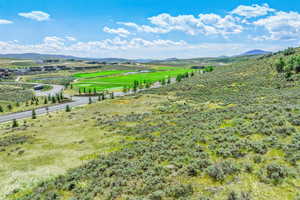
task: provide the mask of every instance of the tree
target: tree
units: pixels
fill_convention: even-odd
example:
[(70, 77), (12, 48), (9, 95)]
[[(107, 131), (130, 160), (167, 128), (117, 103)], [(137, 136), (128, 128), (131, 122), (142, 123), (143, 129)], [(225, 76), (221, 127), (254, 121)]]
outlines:
[(111, 99), (114, 99), (114, 92), (111, 92), (110, 95)]
[(16, 104), (16, 107), (20, 107), (20, 103), (18, 101)]
[(283, 59), (284, 58), (280, 58), (275, 64), (276, 70), (279, 74), (280, 73), (284, 72), (285, 63)]
[(171, 77), (169, 76), (168, 75), (167, 84), (171, 84)]
[(66, 105), (66, 112), (71, 112), (71, 109), (69, 105)]
[(3, 108), (0, 104), (0, 112), (4, 112)]
[(7, 107), (10, 112), (12, 109), (12, 105), (10, 104), (8, 104)]
[(93, 98), (89, 97), (89, 104), (92, 104), (92, 99)]
[(97, 91), (95, 87), (94, 89), (94, 95), (98, 94), (97, 93)]
[(18, 120), (14, 119), (13, 120), (12, 128), (15, 128), (19, 126), (17, 121)]
[(283, 52), (284, 55), (286, 56), (294, 54), (296, 52), (294, 48), (288, 47), (290, 48), (285, 49)]
[(34, 108), (32, 111), (32, 119), (36, 119), (36, 112)]
[(45, 98), (44, 100), (44, 104), (48, 104), (48, 98)]
[(102, 97), (100, 93), (98, 96), (98, 101), (101, 101), (102, 99)]
[(56, 98), (53, 96), (52, 95), (52, 100), (51, 100), (54, 105), (56, 102)]
[(180, 74), (179, 73), (176, 77), (176, 82), (181, 82), (182, 78), (182, 75)]

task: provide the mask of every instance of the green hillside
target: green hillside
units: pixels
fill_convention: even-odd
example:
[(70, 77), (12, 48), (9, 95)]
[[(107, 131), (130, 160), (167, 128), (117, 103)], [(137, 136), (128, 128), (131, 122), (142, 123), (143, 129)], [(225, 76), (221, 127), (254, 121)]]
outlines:
[[(32, 183), (28, 178), (28, 183), (6, 196), (7, 199), (30, 200), (46, 199), (87, 200), (113, 200), (170, 200), (175, 199), (212, 200), (268, 200), (272, 199), (289, 200), (300, 200), (300, 86), (295, 61), (292, 68), (290, 59), (300, 54), (298, 49), (291, 53), (282, 52), (272, 56), (256, 57), (218, 67), (213, 72), (195, 76), (184, 81), (157, 89), (149, 90), (137, 95), (98, 103), (73, 111), (71, 115), (63, 113), (50, 118), (49, 126), (44, 123), (48, 116), (40, 117), (39, 121), (30, 121), (31, 127), (27, 125), (26, 130), (16, 130), (15, 138), (23, 138), (22, 143), (10, 142), (4, 136), (0, 136), (0, 148), (13, 149), (19, 147), (25, 150), (24, 156), (39, 163), (36, 167), (30, 166), (36, 171), (41, 167), (50, 166), (50, 176), (40, 175), (44, 180)], [(44, 152), (42, 156), (44, 164), (37, 162), (35, 152)], [(285, 62), (284, 69), (278, 73), (279, 57)], [(43, 141), (47, 140), (45, 134), (54, 135), (47, 146)], [(19, 162), (20, 171), (26, 170), (26, 163)], [(64, 157), (73, 155), (73, 160), (61, 161)], [(78, 164), (77, 153), (83, 158), (82, 164)], [(109, 143), (102, 143), (111, 138), (119, 138)], [(0, 173), (9, 174), (9, 168), (5, 169)], [(42, 145), (46, 145), (47, 151), (41, 151)], [(0, 152), (0, 157), (4, 157), (8, 152)], [(47, 159), (47, 152), (51, 155), (51, 159)], [(55, 150), (64, 147), (62, 151)], [(88, 150), (85, 156), (81, 155)]]

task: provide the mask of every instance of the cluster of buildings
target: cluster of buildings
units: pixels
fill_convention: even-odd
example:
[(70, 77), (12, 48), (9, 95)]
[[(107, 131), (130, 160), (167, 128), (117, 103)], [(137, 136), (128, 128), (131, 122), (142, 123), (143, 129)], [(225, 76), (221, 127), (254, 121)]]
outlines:
[(61, 65), (56, 65), (58, 66), (44, 66), (36, 67), (18, 68), (11, 69), (9, 68), (0, 68), (0, 78), (7, 78), (12, 75), (18, 75), (33, 74), (39, 72), (49, 72), (65, 70), (73, 70), (75, 71), (82, 70), (99, 69), (103, 67), (101, 66), (83, 66), (77, 67)]

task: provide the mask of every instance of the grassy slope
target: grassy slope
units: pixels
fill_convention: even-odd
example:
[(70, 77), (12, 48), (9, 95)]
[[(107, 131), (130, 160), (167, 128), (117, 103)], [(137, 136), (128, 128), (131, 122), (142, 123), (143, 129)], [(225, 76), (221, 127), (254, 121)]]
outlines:
[[(17, 161), (6, 156), (7, 152), (0, 153), (0, 158), (10, 159), (11, 165), (4, 168), (1, 172), (2, 184), (7, 183), (12, 172), (18, 171), (23, 176), (15, 176), (16, 180), (28, 181), (30, 172), (37, 177), (48, 177), (43, 173), (38, 173), (39, 169), (49, 169), (49, 174), (60, 174), (66, 169), (80, 164), (78, 157), (93, 152), (104, 152), (109, 153), (98, 157), (92, 156), (93, 161), (72, 170), (63, 176), (43, 182), (32, 189), (25, 189), (10, 196), (13, 199), (71, 199), (134, 199), (200, 199), (205, 196), (214, 199), (225, 199), (234, 194), (256, 200), (279, 199), (295, 199), (300, 187), (299, 166), (299, 152), (299, 123), (297, 123), (300, 113), (299, 84), (286, 81), (277, 77), (271, 66), (275, 58), (253, 60), (217, 69), (215, 72), (196, 77), (184, 82), (156, 90), (148, 91), (139, 98), (130, 97), (105, 103), (96, 104), (75, 112), (67, 118), (63, 112), (52, 118), (48, 124), (45, 117), (24, 130), (14, 131), (15, 136), (30, 135), (31, 139), (19, 145), (14, 144), (8, 145), (8, 149), (19, 147), (25, 150), (25, 154), (18, 156), (20, 170), (11, 169)], [(280, 177), (277, 183), (273, 177), (279, 173), (270, 174), (267, 167), (271, 164), (279, 165)], [(24, 167), (31, 162), (25, 157), (39, 161), (45, 159), (46, 163), (32, 164), (33, 169)], [(112, 154), (101, 148), (117, 145)], [(105, 141), (113, 136), (122, 139), (109, 143)], [(80, 145), (75, 142), (81, 140), (88, 141)], [(99, 143), (92, 148), (88, 145)], [(34, 155), (40, 151), (43, 155)], [(125, 101), (126, 105), (121, 109)], [(83, 119), (88, 120), (79, 123)]]

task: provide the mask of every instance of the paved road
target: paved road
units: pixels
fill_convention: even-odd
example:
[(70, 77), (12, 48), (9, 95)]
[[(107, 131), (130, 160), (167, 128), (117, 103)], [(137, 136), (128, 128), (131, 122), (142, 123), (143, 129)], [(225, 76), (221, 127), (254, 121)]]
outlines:
[[(45, 114), (49, 112), (52, 112), (60, 110), (65, 110), (65, 109), (68, 104), (71, 108), (73, 107), (85, 105), (89, 103), (89, 97), (72, 97), (72, 102), (60, 104), (58, 105), (50, 106), (46, 109), (47, 108), (40, 108), (36, 109), (36, 114), (39, 115)], [(21, 119), (28, 118), (32, 117), (32, 111), (30, 110), (31, 111), (26, 111), (17, 113), (13, 113), (5, 115), (0, 115), (0, 123), (8, 122), (13, 120), (16, 119)], [(64, 88), (63, 86), (57, 85), (51, 85), (53, 86), (52, 90), (47, 91), (43, 92), (39, 91), (37, 92), (36, 90), (36, 95), (39, 96), (48, 96), (48, 94), (54, 95), (61, 92)], [(128, 93), (118, 92), (114, 92), (114, 97), (129, 95), (134, 93), (132, 92)], [(156, 83), (150, 88), (157, 88), (161, 87), (160, 83)], [(92, 101), (97, 101), (98, 97), (92, 97)], [(172, 79), (172, 83), (174, 83), (176, 79)], [(110, 98), (108, 94), (106, 98)], [(145, 90), (147, 89), (141, 89), (143, 90), (138, 90), (140, 91)]]
[(53, 88), (51, 90), (45, 91), (39, 90), (35, 91), (36, 96), (49, 96), (47, 95), (56, 96), (54, 95), (58, 94), (63, 91), (64, 87), (65, 86), (57, 85), (51, 85)]
[[(48, 111), (46, 108), (40, 108), (36, 109), (36, 114), (38, 115), (45, 114), (48, 112), (52, 112), (60, 110), (64, 110), (68, 104), (70, 107), (74, 107), (84, 105), (89, 103), (89, 98), (87, 97), (73, 97), (72, 100), (74, 101), (67, 103), (65, 103), (48, 107)], [(9, 114), (0, 116), (0, 123), (11, 121), (14, 119), (18, 119), (29, 118), (32, 116), (32, 111), (30, 110), (31, 111), (26, 111), (22, 112)], [(94, 96), (93, 101), (97, 100), (96, 99)]]

